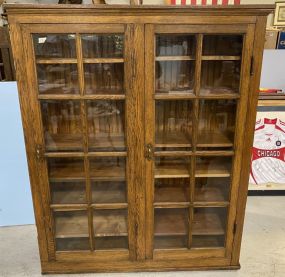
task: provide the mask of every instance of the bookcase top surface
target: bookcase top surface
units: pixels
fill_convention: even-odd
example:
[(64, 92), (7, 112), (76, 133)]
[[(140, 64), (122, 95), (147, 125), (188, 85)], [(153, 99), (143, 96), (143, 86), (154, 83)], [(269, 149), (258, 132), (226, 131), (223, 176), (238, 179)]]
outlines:
[(22, 13), (29, 14), (36, 14), (40, 13), (42, 14), (49, 13), (64, 12), (68, 13), (72, 12), (81, 13), (132, 13), (142, 14), (163, 13), (192, 13), (197, 15), (202, 13), (222, 15), (228, 14), (237, 15), (267, 15), (273, 11), (276, 5), (248, 5), (226, 6), (195, 6), (153, 5), (104, 5), (106, 4), (95, 5), (49, 4), (26, 4), (12, 3), (10, 4), (4, 4), (4, 8), (8, 14)]

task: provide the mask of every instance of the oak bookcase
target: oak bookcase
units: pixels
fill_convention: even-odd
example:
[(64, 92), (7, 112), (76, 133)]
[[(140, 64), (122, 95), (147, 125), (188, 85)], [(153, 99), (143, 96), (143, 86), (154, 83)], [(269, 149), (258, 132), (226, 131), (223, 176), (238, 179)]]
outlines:
[(25, 5), (6, 5), (19, 91), (42, 268), (42, 273), (185, 270), (196, 269), (238, 269), (241, 240), (247, 192), (250, 160), (267, 14), (272, 11), (272, 6), (205, 7), (129, 6)]

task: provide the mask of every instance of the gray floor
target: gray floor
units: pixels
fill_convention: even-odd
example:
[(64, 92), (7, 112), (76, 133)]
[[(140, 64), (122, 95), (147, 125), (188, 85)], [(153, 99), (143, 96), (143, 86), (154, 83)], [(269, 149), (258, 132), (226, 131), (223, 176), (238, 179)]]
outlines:
[[(177, 272), (161, 273), (101, 274), (60, 275), (65, 277), (70, 276), (104, 276), (108, 277), (149, 276), (160, 276), (167, 277), (171, 276), (212, 277), (218, 277), (222, 276), (231, 277), (239, 277), (243, 276), (254, 277), (258, 277), (262, 276), (269, 277), (285, 277), (285, 197), (250, 197), (247, 205), (245, 229), (243, 239), (241, 257), (241, 270), (237, 271), (219, 271), (197, 272)], [(4, 227), (0, 228), (0, 277), (11, 277), (26, 276), (31, 277), (40, 276), (40, 271), (35, 226)], [(58, 275), (48, 275), (51, 276), (60, 276)]]

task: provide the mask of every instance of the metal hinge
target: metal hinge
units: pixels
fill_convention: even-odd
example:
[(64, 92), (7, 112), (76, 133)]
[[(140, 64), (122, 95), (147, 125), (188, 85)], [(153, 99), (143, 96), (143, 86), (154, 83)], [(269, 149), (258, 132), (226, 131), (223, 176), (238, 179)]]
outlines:
[(250, 70), (250, 75), (253, 76), (254, 74), (254, 58), (252, 55), (251, 59)]
[(44, 153), (42, 145), (37, 145), (36, 148), (36, 157), (38, 161), (42, 161), (44, 158)]
[(152, 160), (153, 158), (153, 148), (152, 143), (151, 145), (150, 143), (146, 145), (145, 148), (145, 156), (148, 160)]

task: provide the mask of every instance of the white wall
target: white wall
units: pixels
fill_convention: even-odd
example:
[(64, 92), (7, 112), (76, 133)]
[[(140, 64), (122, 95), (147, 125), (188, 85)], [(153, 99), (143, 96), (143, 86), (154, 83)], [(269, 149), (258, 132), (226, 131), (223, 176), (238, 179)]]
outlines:
[(24, 143), (23, 133), (18, 98), (17, 88), (15, 82), (0, 82), (0, 124), (1, 128), (0, 135), (0, 205), (0, 226), (28, 224), (34, 223), (32, 204), (29, 181), (26, 157)]

